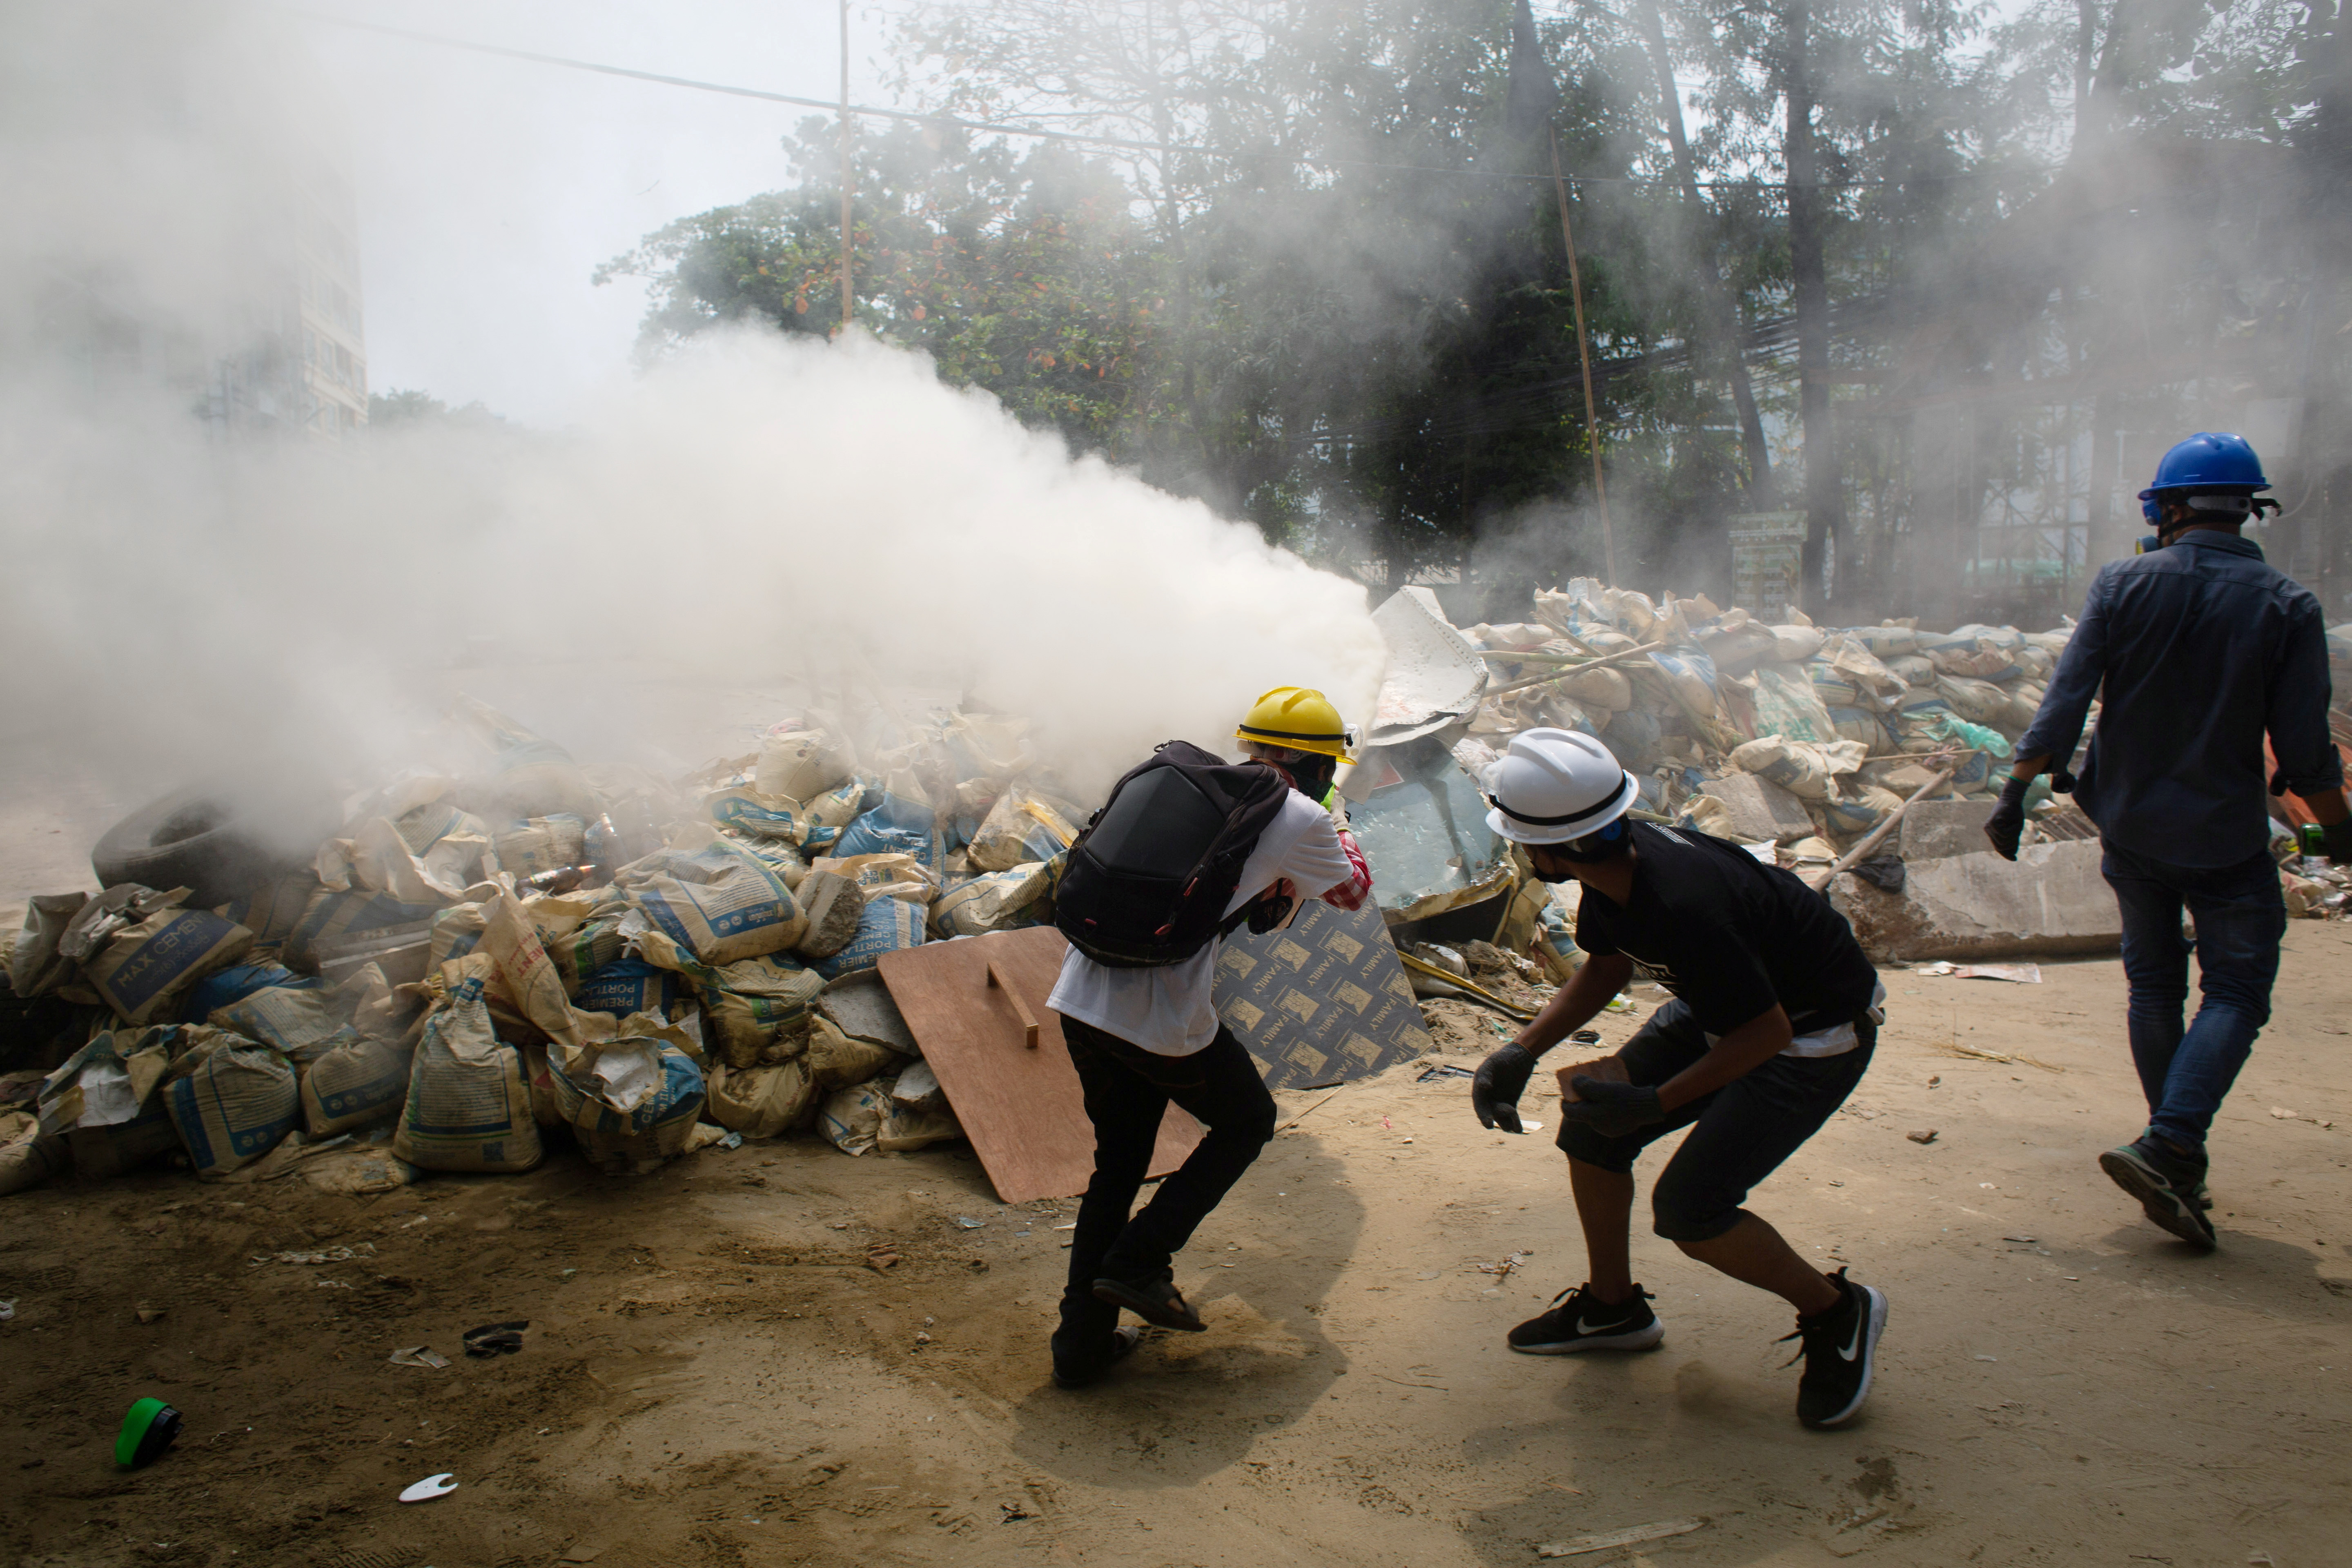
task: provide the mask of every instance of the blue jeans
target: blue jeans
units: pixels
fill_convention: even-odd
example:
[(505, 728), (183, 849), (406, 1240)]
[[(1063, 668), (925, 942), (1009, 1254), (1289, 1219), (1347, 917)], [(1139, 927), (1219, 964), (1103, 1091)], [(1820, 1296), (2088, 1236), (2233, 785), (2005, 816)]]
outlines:
[[(2253, 1040), (2267, 1019), (2286, 918), (2276, 865), (2266, 852), (2224, 868), (2189, 868), (2161, 862), (2106, 843), (2102, 871), (2118, 898), (2122, 921), (2122, 952), (2128, 989), (2127, 1026), (2131, 1049), (2150, 1111), (2151, 1131), (2200, 1159), (2212, 1119), (2251, 1052)], [(2181, 933), (2183, 905), (2194, 921), (2201, 1002), (2194, 1019), (2184, 1028), (2189, 944)]]

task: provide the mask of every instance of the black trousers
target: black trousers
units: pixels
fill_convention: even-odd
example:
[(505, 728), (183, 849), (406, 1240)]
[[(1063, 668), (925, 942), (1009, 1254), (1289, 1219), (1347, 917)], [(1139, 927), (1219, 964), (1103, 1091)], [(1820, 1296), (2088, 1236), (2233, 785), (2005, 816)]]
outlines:
[[(1092, 1283), (1100, 1277), (1142, 1282), (1171, 1279), (1172, 1258), (1257, 1156), (1274, 1132), (1276, 1106), (1255, 1062), (1238, 1038), (1222, 1026), (1211, 1045), (1186, 1058), (1157, 1055), (1074, 1018), (1062, 1019), (1063, 1031), (1096, 1135), (1095, 1169), (1078, 1211), (1057, 1339), (1080, 1354), (1107, 1341), (1118, 1310), (1092, 1297)], [(1160, 1124), (1171, 1100), (1196, 1118), (1207, 1133), (1179, 1170), (1165, 1178), (1142, 1211), (1129, 1215), (1149, 1167)]]

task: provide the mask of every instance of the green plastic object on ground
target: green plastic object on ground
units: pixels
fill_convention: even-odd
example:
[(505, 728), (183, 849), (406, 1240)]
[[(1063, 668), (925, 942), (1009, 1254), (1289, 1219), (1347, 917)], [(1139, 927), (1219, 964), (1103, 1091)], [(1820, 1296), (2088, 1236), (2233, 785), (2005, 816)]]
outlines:
[(138, 1468), (151, 1462), (175, 1440), (183, 1426), (182, 1414), (160, 1399), (150, 1397), (137, 1400), (125, 1415), (115, 1447), (115, 1462), (123, 1468)]
[(1993, 729), (1969, 721), (1950, 714), (1945, 714), (1938, 720), (1938, 731), (1947, 738), (1983, 751), (1995, 757), (2007, 758), (2011, 754), (2011, 745), (2008, 739)]

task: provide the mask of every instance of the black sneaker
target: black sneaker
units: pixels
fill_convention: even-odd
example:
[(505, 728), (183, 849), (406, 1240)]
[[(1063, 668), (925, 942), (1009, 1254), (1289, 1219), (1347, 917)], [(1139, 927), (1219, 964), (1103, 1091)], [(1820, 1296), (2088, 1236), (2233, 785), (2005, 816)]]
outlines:
[(1566, 1354), (1595, 1350), (1642, 1350), (1657, 1346), (1664, 1337), (1663, 1325), (1647, 1304), (1652, 1298), (1637, 1283), (1631, 1297), (1620, 1303), (1603, 1303), (1592, 1295), (1588, 1283), (1560, 1292), (1551, 1309), (1511, 1330), (1506, 1339), (1510, 1349), (1529, 1354)]
[(1094, 1354), (1079, 1354), (1065, 1345), (1057, 1333), (1053, 1340), (1053, 1381), (1056, 1386), (1066, 1389), (1084, 1388), (1098, 1381), (1108, 1368), (1136, 1351), (1143, 1331), (1138, 1326), (1129, 1325), (1109, 1330), (1107, 1345)]
[(2198, 1163), (2179, 1155), (2151, 1134), (2145, 1134), (2138, 1140), (2099, 1155), (2099, 1165), (2117, 1185), (2140, 1203), (2147, 1218), (2168, 1232), (2200, 1249), (2210, 1250), (2218, 1246), (2218, 1237), (2205, 1211), (2211, 1206), (2205, 1191), (2204, 1170)]
[(1878, 1289), (1849, 1280), (1843, 1268), (1830, 1279), (1846, 1298), (1836, 1307), (1811, 1318), (1799, 1317), (1797, 1330), (1782, 1339), (1801, 1338), (1800, 1355), (1805, 1364), (1799, 1389), (1798, 1414), (1801, 1424), (1813, 1428), (1832, 1428), (1851, 1419), (1864, 1405), (1873, 1380), (1876, 1345), (1883, 1332), (1888, 1311), (1885, 1297)]

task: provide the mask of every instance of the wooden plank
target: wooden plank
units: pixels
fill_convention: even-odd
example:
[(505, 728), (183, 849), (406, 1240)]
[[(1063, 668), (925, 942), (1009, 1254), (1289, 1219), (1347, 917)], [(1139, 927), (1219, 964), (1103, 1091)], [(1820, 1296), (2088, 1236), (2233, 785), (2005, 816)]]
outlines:
[[(1066, 944), (1058, 931), (1044, 926), (955, 941), (932, 942), (885, 954), (877, 967), (1004, 1203), (1080, 1194), (1092, 1176), (1094, 1137), (1057, 1016), (1045, 1004), (1059, 973)], [(1203, 1135), (1198, 1122), (1171, 1102), (1160, 1125), (1149, 1173), (1163, 1176), (1179, 1167)]]

